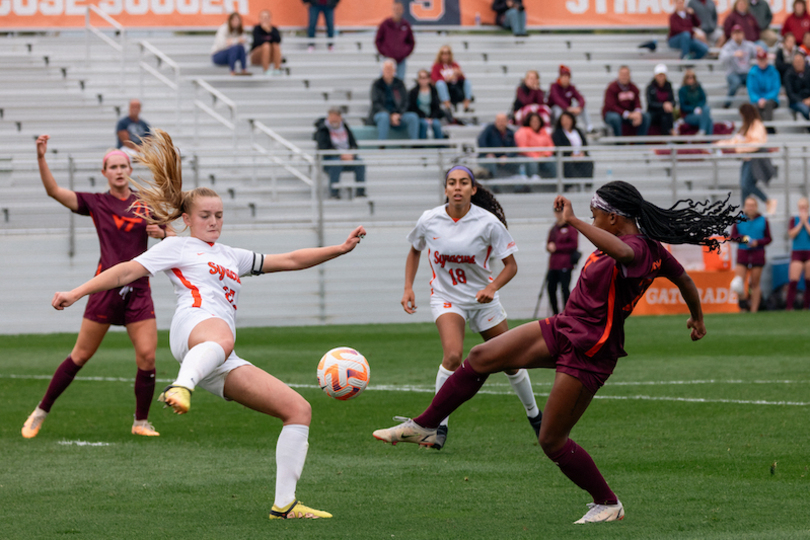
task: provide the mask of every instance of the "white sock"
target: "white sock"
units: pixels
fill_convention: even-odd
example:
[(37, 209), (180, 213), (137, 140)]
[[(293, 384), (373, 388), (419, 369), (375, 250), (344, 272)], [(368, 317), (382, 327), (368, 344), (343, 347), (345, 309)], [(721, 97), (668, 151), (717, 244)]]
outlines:
[(529, 418), (534, 418), (541, 412), (537, 405), (528, 373), (525, 369), (520, 369), (516, 374), (512, 375), (506, 374), (510, 382), (513, 389), (519, 398), (524, 407)]
[(225, 362), (225, 354), (224, 350), (218, 343), (211, 341), (207, 341), (197, 345), (190, 350), (183, 359), (177, 378), (172, 385), (181, 386), (193, 390), (199, 382), (209, 375), (215, 369)]
[(308, 439), (309, 427), (305, 425), (295, 424), (284, 425), (277, 440), (276, 453), (276, 463), (277, 467), (275, 497), (274, 504), (276, 508), (283, 509), (295, 500), (296, 486), (302, 472), (308, 449)]
[[(437, 373), (435, 385), (435, 392), (438, 393), (438, 392), (447, 380), (454, 372), (447, 369), (440, 365)], [(440, 425), (448, 426), (449, 417), (446, 417), (440, 424)]]

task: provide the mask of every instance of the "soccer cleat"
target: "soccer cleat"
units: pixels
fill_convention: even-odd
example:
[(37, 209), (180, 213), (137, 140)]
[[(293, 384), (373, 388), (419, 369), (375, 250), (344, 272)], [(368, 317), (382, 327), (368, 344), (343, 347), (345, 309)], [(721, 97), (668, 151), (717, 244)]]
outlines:
[(285, 509), (280, 509), (274, 504), (269, 515), (269, 519), (292, 519), (303, 518), (308, 519), (329, 518), (333, 517), (330, 513), (310, 508), (304, 505), (297, 500), (295, 500)]
[(48, 413), (38, 407), (29, 415), (22, 428), (21, 433), (23, 437), (28, 439), (33, 438), (37, 435), (45, 418), (46, 418)]
[(186, 414), (190, 408), (190, 401), (192, 390), (181, 386), (168, 385), (158, 397), (158, 402), (164, 402), (167, 406), (171, 406), (176, 414)]
[(432, 448), (437, 450), (441, 450), (445, 446), (448, 433), (448, 426), (443, 424), (437, 428), (436, 433), (436, 442), (433, 443)]
[(578, 524), (616, 521), (624, 519), (625, 514), (622, 503), (618, 500), (616, 505), (602, 505), (594, 503), (588, 503), (589, 511), (580, 519), (573, 523)]
[(152, 424), (146, 420), (135, 420), (132, 427), (131, 431), (133, 435), (150, 436), (160, 436), (159, 432), (157, 432)]
[(396, 426), (386, 429), (377, 430), (373, 432), (373, 437), (379, 440), (395, 445), (399, 442), (409, 442), (418, 444), (424, 446), (433, 447), (437, 442), (437, 429), (424, 428), (415, 423), (412, 419), (395, 415), (394, 420), (403, 422)]
[(533, 428), (537, 438), (539, 439), (539, 434), (541, 426), (542, 418), (542, 412), (538, 412), (538, 415), (534, 417), (527, 417), (529, 422)]

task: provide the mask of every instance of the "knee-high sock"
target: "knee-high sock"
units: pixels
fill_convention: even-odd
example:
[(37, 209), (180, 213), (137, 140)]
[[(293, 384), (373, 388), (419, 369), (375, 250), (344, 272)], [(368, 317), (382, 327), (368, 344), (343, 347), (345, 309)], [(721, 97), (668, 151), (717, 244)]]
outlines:
[(75, 376), (82, 367), (77, 365), (73, 362), (72, 357), (68, 356), (57, 368), (50, 382), (47, 390), (39, 406), (39, 408), (46, 412), (50, 412), (50, 410), (55, 401), (73, 381)]
[[(435, 392), (438, 393), (444, 384), (447, 380), (454, 372), (449, 370), (440, 365), (437, 374), (435, 384)], [(447, 417), (442, 420), (441, 425), (447, 425), (450, 417)]]
[(462, 404), (474, 396), (488, 378), (488, 374), (480, 374), (474, 371), (466, 359), (460, 367), (448, 379), (436, 395), (428, 408), (419, 416), (413, 419), (418, 425), (428, 428), (437, 428), (443, 419), (447, 417)]
[(616, 504), (618, 500), (599, 471), (589, 454), (572, 440), (568, 439), (565, 445), (556, 453), (548, 456), (572, 482), (582, 489), (588, 492), (593, 498), (595, 504)]
[(182, 386), (187, 388), (193, 390), (199, 382), (209, 375), (212, 371), (221, 365), (225, 360), (225, 354), (224, 349), (217, 343), (212, 341), (208, 341), (199, 344), (194, 347), (186, 354), (181, 365), (177, 379), (173, 384), (176, 386)]
[(535, 418), (540, 412), (532, 388), (530, 378), (526, 369), (520, 369), (516, 374), (512, 375), (506, 374), (513, 389), (519, 398), (524, 407), (529, 418)]
[[(789, 281), (788, 289), (786, 299), (786, 311), (794, 310), (794, 303), (797, 291), (798, 281)], [(807, 298), (807, 292), (805, 292), (805, 298)]]
[(803, 297), (803, 309), (807, 310), (810, 306), (810, 278), (806, 277), (805, 280), (805, 289)]
[(139, 369), (138, 368), (134, 385), (134, 391), (136, 398), (136, 407), (135, 420), (147, 420), (151, 403), (154, 396), (155, 384), (155, 379), (156, 369), (146, 371)]
[(283, 427), (277, 441), (276, 454), (276, 460), (277, 470), (276, 474), (275, 505), (278, 509), (283, 509), (295, 500), (296, 486), (302, 472), (308, 449), (308, 440), (309, 426), (297, 424), (290, 424)]

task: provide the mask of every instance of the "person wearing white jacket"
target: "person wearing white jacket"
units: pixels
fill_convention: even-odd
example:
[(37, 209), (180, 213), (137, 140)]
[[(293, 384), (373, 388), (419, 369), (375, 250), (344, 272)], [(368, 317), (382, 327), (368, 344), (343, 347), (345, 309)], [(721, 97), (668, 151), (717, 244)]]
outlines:
[[(246, 51), (245, 49), (246, 37), (243, 30), (242, 19), (239, 13), (234, 12), (229, 15), (227, 22), (221, 25), (216, 32), (214, 43), (211, 51), (212, 55), (212, 60), (215, 65), (223, 66), (228, 65), (231, 75), (250, 75), (246, 68)], [(237, 72), (235, 67), (238, 61), (241, 65), (241, 71)]]

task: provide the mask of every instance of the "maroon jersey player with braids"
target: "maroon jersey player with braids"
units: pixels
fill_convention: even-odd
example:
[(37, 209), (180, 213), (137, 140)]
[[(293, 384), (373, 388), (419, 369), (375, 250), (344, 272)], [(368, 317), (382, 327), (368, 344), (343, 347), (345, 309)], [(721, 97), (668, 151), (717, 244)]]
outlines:
[[(126, 286), (90, 296), (75, 346), (70, 354), (57, 369), (42, 400), (26, 421), (22, 429), (22, 436), (29, 439), (36, 436), (55, 401), (69, 386), (78, 372), (96, 352), (111, 325), (124, 325), (135, 349), (137, 372), (135, 380), (136, 411), (132, 431), (134, 435), (155, 436), (160, 435), (148, 421), (148, 415), (155, 388), (155, 355), (157, 344), (157, 329), (148, 278), (145, 277)], [(127, 261), (146, 251), (148, 237), (162, 239), (175, 233), (170, 229), (148, 224), (136, 204), (137, 198), (129, 185), (129, 176), (132, 171), (129, 156), (120, 150), (113, 150), (104, 155), (102, 173), (109, 183), (109, 191), (102, 193), (87, 193), (77, 192), (58, 186), (45, 159), (49, 135), (41, 135), (36, 142), (38, 163), (42, 182), (48, 195), (75, 213), (92, 217), (98, 235), (100, 247), (100, 257), (97, 274), (123, 261)]]
[(588, 512), (575, 523), (614, 521), (624, 518), (624, 508), (599, 471), (589, 454), (568, 436), (589, 405), (595, 393), (608, 379), (620, 357), (625, 356), (623, 323), (655, 277), (666, 277), (678, 287), (691, 313), (687, 323), (693, 341), (701, 339), (706, 333), (697, 287), (678, 262), (660, 242), (706, 245), (714, 249), (718, 244), (713, 235), (725, 236), (725, 230), (740, 219), (736, 208), (727, 204), (728, 199), (714, 203), (681, 201), (669, 209), (660, 208), (645, 200), (634, 186), (616, 180), (599, 188), (591, 201), (592, 225), (575, 216), (570, 201), (559, 195), (554, 204), (565, 222), (591, 241), (598, 248), (588, 258), (567, 304), (561, 313), (548, 319), (519, 326), (473, 348), (463, 363), (445, 383), (424, 413), (397, 426), (375, 431), (373, 437), (390, 443), (407, 442), (431, 445), (440, 421), (477, 393), (490, 374), (508, 369), (531, 368), (555, 368), (555, 379), (544, 409), (538, 440), (544, 452), (572, 482), (590, 494), (593, 499)]

